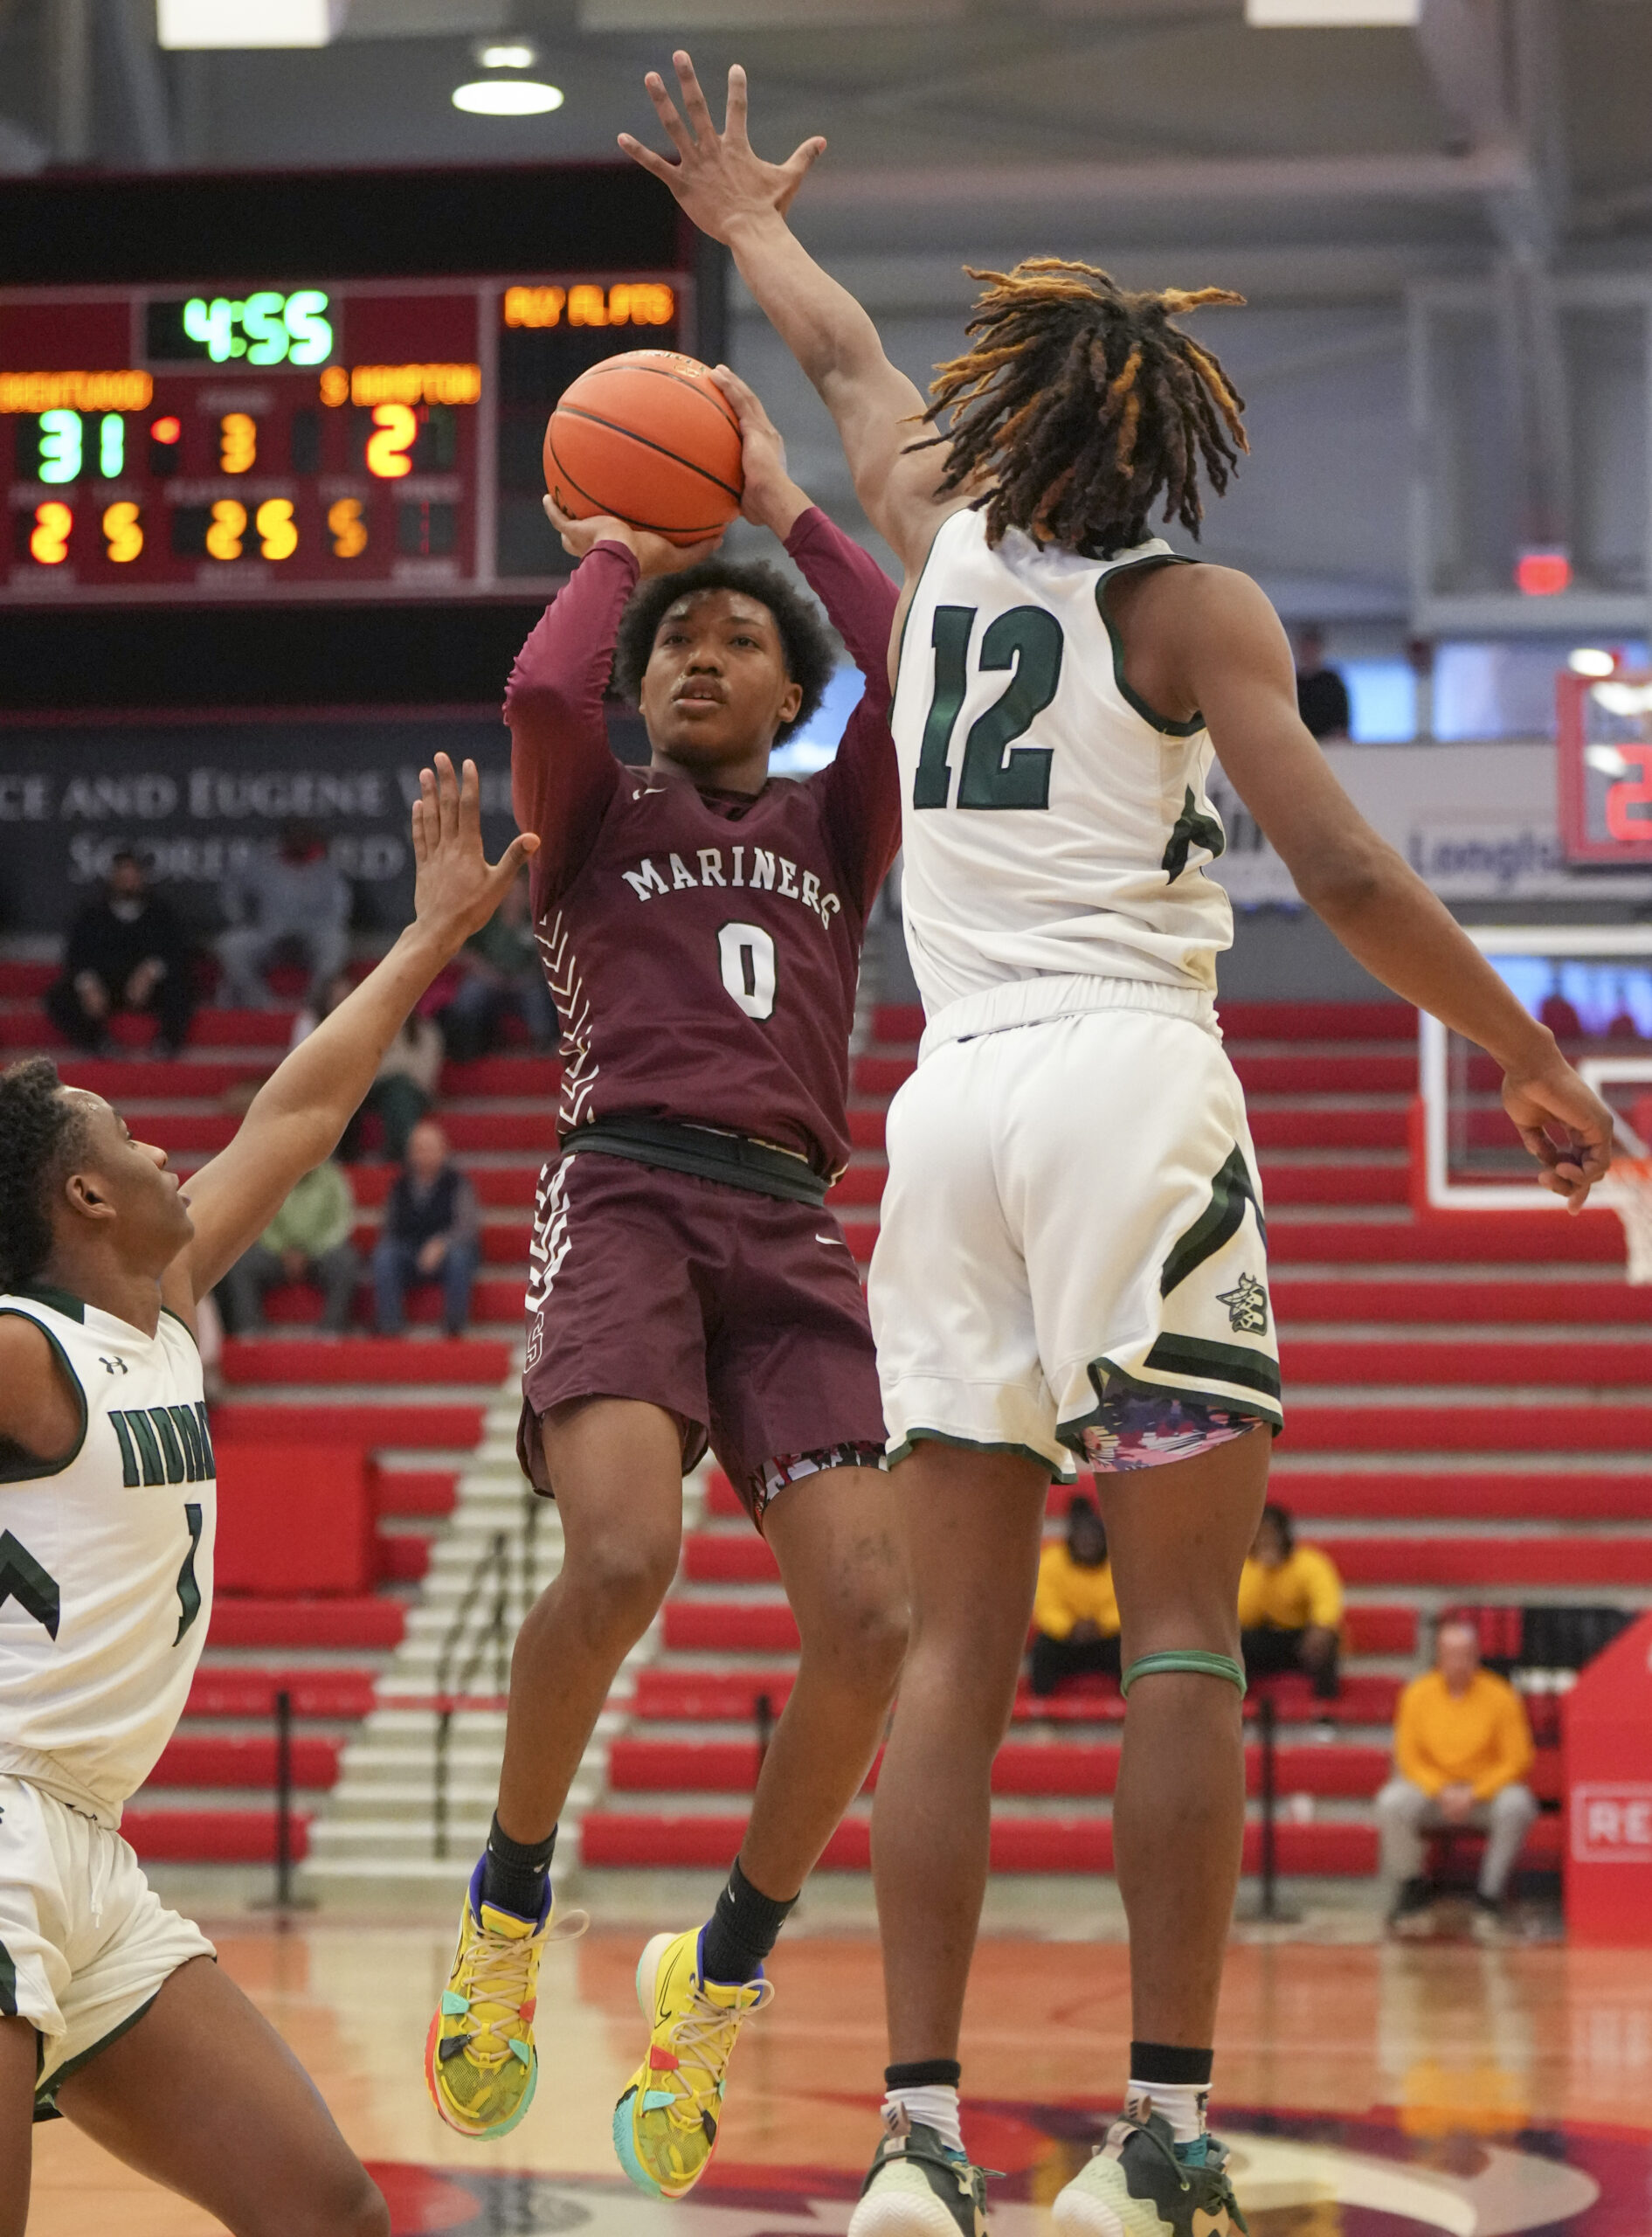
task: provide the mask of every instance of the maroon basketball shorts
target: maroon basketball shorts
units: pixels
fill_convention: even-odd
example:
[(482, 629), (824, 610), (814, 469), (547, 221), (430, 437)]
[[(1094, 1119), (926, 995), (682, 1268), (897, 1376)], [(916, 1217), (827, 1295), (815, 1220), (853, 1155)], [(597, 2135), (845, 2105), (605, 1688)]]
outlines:
[(596, 1396), (644, 1400), (670, 1411), (681, 1425), (685, 1472), (711, 1449), (758, 1525), (770, 1496), (786, 1482), (833, 1465), (881, 1465), (885, 1433), (869, 1319), (853, 1257), (832, 1214), (715, 1181), (632, 1162), (593, 1150), (567, 1157), (542, 1180), (527, 1307), (527, 1347), (518, 1451), (524, 1472), (540, 1492), (551, 1492), (538, 1423), (556, 1405)]

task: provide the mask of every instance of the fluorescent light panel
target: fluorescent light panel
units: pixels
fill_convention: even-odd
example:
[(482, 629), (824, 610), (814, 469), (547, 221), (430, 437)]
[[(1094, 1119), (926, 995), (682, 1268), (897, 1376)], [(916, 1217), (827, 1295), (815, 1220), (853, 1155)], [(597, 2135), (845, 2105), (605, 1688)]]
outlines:
[(563, 93), (554, 86), (529, 80), (501, 78), (473, 81), (456, 87), (451, 98), (454, 106), (466, 113), (495, 116), (519, 116), (545, 114), (559, 108), (563, 103)]
[(160, 46), (171, 50), (321, 47), (328, 45), (342, 25), (349, 0), (157, 0), (157, 35)]
[(1251, 26), (1266, 28), (1344, 27), (1414, 27), (1420, 20), (1421, 0), (1246, 0), (1246, 20)]

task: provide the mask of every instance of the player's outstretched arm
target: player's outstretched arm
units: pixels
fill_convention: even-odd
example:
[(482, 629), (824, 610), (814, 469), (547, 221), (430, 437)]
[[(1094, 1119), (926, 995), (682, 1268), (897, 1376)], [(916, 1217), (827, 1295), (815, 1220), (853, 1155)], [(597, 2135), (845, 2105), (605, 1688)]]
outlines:
[(1300, 894), (1349, 951), (1382, 983), (1487, 1050), (1503, 1069), (1503, 1105), (1541, 1169), (1538, 1180), (1577, 1211), (1610, 1163), (1612, 1115), (1561, 1055), (1551, 1032), (1529, 1015), (1426, 883), (1359, 814), (1297, 714), (1294, 667), (1285, 634), (1263, 592), (1243, 575), (1204, 566), (1176, 570), (1165, 613), (1176, 648), (1175, 661), (1203, 711), (1224, 771), (1289, 870)]
[(421, 796), (412, 807), (412, 841), (417, 866), (414, 919), (369, 977), (285, 1059), (258, 1094), (231, 1144), (188, 1183), (186, 1193), (196, 1235), (167, 1279), (190, 1303), (209, 1290), (265, 1229), (296, 1181), (330, 1153), (375, 1076), (380, 1059), (418, 1000), (466, 939), (490, 918), (506, 890), (540, 842), (534, 835), (519, 835), (496, 866), (487, 863), (481, 845), (479, 780), (474, 765), (467, 759), (459, 778), (445, 753), (420, 774)]
[(909, 452), (925, 405), (915, 384), (888, 361), (873, 321), (856, 300), (819, 267), (791, 232), (784, 214), (826, 142), (818, 136), (803, 142), (784, 165), (758, 158), (748, 140), (746, 73), (737, 65), (729, 71), (725, 128), (719, 135), (687, 52), (673, 56), (683, 107), (681, 113), (658, 73), (644, 81), (657, 114), (678, 155), (674, 163), (623, 133), (621, 149), (667, 185), (696, 226), (730, 247), (744, 282), (820, 395), (838, 427), (858, 493), (869, 517), (910, 570), (921, 564), (939, 520), (954, 504), (937, 502), (938, 452)]

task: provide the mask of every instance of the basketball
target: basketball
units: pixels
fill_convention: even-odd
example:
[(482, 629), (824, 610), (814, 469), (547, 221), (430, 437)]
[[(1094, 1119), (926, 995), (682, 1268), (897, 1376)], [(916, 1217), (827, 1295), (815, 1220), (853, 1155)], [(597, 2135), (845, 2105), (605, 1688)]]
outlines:
[(691, 357), (663, 350), (640, 350), (615, 356), (579, 376), (561, 396), (547, 427), (543, 453), (546, 485), (558, 508), (577, 518), (608, 514), (682, 546), (697, 543), (719, 532), (739, 509), (743, 484), (741, 438), (736, 415), (706, 367)]

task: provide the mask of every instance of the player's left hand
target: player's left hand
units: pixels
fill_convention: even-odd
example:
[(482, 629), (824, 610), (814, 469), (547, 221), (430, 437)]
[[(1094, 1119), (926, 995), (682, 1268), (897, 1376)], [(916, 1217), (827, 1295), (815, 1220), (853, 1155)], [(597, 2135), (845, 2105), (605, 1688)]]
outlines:
[(755, 391), (727, 366), (719, 364), (711, 375), (736, 413), (741, 432), (743, 486), (741, 509), (744, 518), (784, 539), (799, 516), (809, 508), (812, 501), (788, 473), (784, 440)]
[(1581, 1211), (1592, 1186), (1605, 1177), (1610, 1165), (1614, 1124), (1611, 1111), (1556, 1049), (1551, 1061), (1528, 1073), (1507, 1072), (1502, 1089), (1503, 1104), (1528, 1151), (1539, 1162), (1539, 1185), (1565, 1199), (1570, 1212)]
[(522, 867), (539, 848), (540, 840), (533, 834), (518, 835), (497, 864), (488, 864), (482, 848), (480, 823), (480, 783), (475, 763), (467, 758), (458, 777), (446, 753), (436, 753), (433, 766), (420, 770), (420, 796), (411, 809), (411, 835), (416, 863), (415, 921), (438, 945), (445, 957), (456, 952), (470, 935), (489, 920)]
[(711, 237), (728, 243), (730, 229), (743, 216), (785, 214), (809, 169), (827, 145), (818, 135), (803, 142), (784, 164), (770, 163), (757, 156), (747, 136), (747, 93), (745, 73), (738, 65), (729, 69), (724, 130), (717, 132), (688, 53), (680, 49), (672, 57), (683, 104), (681, 115), (659, 73), (647, 73), (644, 84), (658, 115), (680, 158), (675, 163), (647, 149), (629, 134), (619, 135), (620, 149), (667, 185), (691, 220)]

